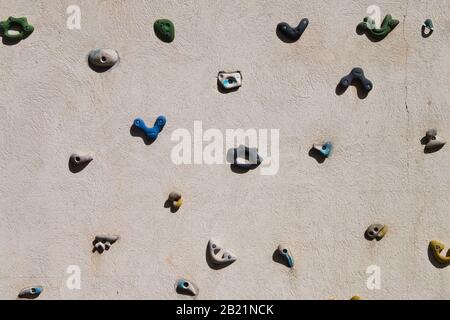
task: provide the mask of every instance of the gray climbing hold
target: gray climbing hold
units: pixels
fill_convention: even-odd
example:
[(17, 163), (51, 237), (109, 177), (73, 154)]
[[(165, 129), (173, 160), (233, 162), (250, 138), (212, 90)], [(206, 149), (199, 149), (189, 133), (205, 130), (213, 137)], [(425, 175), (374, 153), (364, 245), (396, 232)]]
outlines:
[(177, 293), (182, 294), (194, 296), (197, 296), (199, 291), (195, 285), (190, 281), (183, 278), (180, 279), (176, 281), (176, 289)]
[(221, 86), (224, 90), (234, 90), (242, 86), (242, 77), (240, 71), (231, 72), (227, 72), (221, 71), (218, 74), (218, 81)]
[(71, 155), (70, 158), (71, 163), (77, 166), (80, 165), (88, 164), (89, 162), (93, 160), (93, 156), (90, 154), (81, 154), (75, 153)]
[(212, 263), (216, 265), (228, 265), (236, 261), (237, 257), (231, 252), (225, 249), (213, 239), (211, 239), (208, 243), (208, 252)]
[(278, 247), (278, 251), (281, 256), (284, 257), (289, 268), (293, 268), (294, 266), (294, 259), (292, 254), (290, 250), (285, 245), (281, 244)]
[(28, 287), (21, 290), (18, 295), (19, 298), (28, 299), (35, 299), (42, 293), (43, 289), (43, 287), (39, 286), (34, 286), (32, 287)]
[(436, 150), (441, 148), (446, 144), (446, 140), (443, 138), (437, 135), (437, 130), (435, 129), (430, 129), (426, 132), (425, 141), (425, 148), (427, 151)]
[(366, 231), (366, 235), (369, 240), (378, 239), (376, 240), (381, 240), (384, 236), (386, 233), (388, 229), (386, 225), (380, 224), (373, 224), (369, 226)]
[(119, 57), (118, 52), (112, 49), (96, 49), (91, 51), (88, 58), (89, 62), (90, 65), (95, 67), (102, 68), (109, 68), (113, 67), (116, 63), (118, 63), (120, 58)]
[(102, 253), (106, 250), (109, 250), (112, 244), (114, 244), (119, 238), (119, 236), (113, 235), (98, 235), (100, 236), (96, 236), (93, 242), (94, 248), (94, 252), (96, 251), (101, 254)]

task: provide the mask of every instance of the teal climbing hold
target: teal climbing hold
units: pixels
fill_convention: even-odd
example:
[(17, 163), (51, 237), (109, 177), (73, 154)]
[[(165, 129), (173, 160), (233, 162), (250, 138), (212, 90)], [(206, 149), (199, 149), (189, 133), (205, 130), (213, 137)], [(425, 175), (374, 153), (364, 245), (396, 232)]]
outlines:
[(399, 20), (393, 19), (391, 15), (386, 15), (382, 23), (380, 28), (376, 28), (374, 19), (369, 17), (364, 18), (363, 22), (359, 23), (357, 28), (361, 31), (367, 33), (368, 37), (378, 41), (382, 40), (399, 24)]
[(10, 17), (6, 20), (0, 22), (0, 28), (1, 36), (9, 40), (22, 40), (28, 37), (34, 30), (33, 26), (29, 24), (26, 17), (17, 18), (13, 17)]
[(161, 41), (169, 43), (173, 41), (175, 36), (175, 29), (174, 25), (170, 20), (166, 19), (159, 19), (154, 22), (154, 31), (157, 36)]

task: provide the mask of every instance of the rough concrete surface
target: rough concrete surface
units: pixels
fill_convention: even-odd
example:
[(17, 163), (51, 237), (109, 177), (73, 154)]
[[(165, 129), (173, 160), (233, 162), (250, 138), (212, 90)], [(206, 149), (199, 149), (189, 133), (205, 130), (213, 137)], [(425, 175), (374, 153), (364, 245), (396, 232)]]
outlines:
[[(46, 0), (0, 0), (1, 19), (25, 15), (36, 30), (29, 38), (13, 46), (0, 44), (0, 146), (0, 299), (15, 299), (20, 289), (32, 285), (43, 285), (42, 299), (193, 299), (175, 294), (174, 283), (180, 276), (189, 279), (201, 289), (197, 299), (347, 299), (356, 294), (365, 299), (450, 298), (450, 268), (435, 268), (428, 256), (428, 242), (434, 238), (450, 245), (450, 147), (425, 155), (420, 140), (429, 128), (437, 128), (439, 135), (450, 139), (450, 116), (449, 99), (450, 55), (449, 1), (366, 1), (338, 0), (320, 1), (216, 0), (168, 1), (120, 0)], [(201, 120), (204, 128), (280, 129), (280, 170), (275, 176), (262, 176), (257, 169), (245, 174), (232, 173), (229, 165), (173, 165), (170, 156), (172, 148), (171, 133), (178, 128), (193, 130), (194, 120)], [(356, 27), (372, 3), (401, 21), (398, 27), (381, 42), (372, 42), (364, 35), (357, 35)], [(353, 86), (340, 96), (334, 91), (340, 79), (359, 65), (375, 86), (366, 99), (359, 99)], [(219, 271), (209, 267), (204, 256), (209, 238), (216, 238), (240, 258), (232, 265)], [(157, 141), (150, 145), (130, 134), (130, 126), (137, 116), (152, 124), (160, 113), (169, 119)], [(111, 48), (119, 51), (120, 63), (107, 73), (96, 73), (87, 66), (87, 55), (94, 48)], [(305, 16), (311, 22), (298, 43), (282, 43), (275, 33), (277, 23), (285, 21), (295, 26)], [(219, 70), (242, 71), (243, 87), (229, 95), (217, 91), (216, 77)], [(160, 41), (152, 31), (155, 19), (168, 18), (175, 24), (175, 40), (170, 44)], [(307, 154), (312, 145), (328, 138), (335, 144), (332, 156), (321, 165)], [(93, 152), (94, 160), (81, 172), (74, 174), (68, 168), (68, 159), (73, 152)], [(297, 263), (293, 271), (271, 259), (279, 243), (288, 244)], [(117, 234), (121, 237), (105, 254), (92, 253), (92, 242), (97, 234)], [(382, 241), (368, 241), (362, 236), (371, 223), (386, 223), (390, 229)], [(366, 268), (372, 264), (381, 267), (381, 289), (370, 291), (366, 286)], [(68, 290), (66, 269), (70, 264), (81, 267), (81, 290)], [(68, 30), (66, 8), (75, 4), (81, 7), (81, 30)], [(173, 190), (182, 192), (185, 204), (174, 214), (163, 204)], [(435, 33), (426, 39), (421, 36), (421, 25), (426, 18), (433, 18)]]

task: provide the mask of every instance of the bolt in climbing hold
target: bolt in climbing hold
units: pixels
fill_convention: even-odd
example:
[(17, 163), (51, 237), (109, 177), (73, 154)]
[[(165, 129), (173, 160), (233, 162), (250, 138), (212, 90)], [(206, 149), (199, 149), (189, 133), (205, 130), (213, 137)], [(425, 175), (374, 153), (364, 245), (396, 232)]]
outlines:
[(169, 195), (168, 200), (173, 203), (172, 204), (173, 208), (178, 209), (180, 208), (183, 203), (183, 199), (180, 193), (175, 192), (171, 192)]
[(366, 236), (369, 240), (373, 240), (374, 239), (380, 240), (383, 238), (386, 233), (388, 229), (386, 225), (380, 224), (373, 224), (369, 226), (366, 231)]
[(95, 252), (96, 251), (100, 253), (100, 254), (109, 249), (113, 243), (114, 244), (119, 238), (119, 236), (113, 235), (98, 235), (100, 236), (96, 236), (93, 242), (94, 247), (93, 251)]
[(21, 290), (18, 295), (19, 298), (30, 299), (34, 299), (38, 297), (42, 292), (43, 291), (43, 287), (39, 286), (35, 286), (31, 287), (28, 287)]
[(166, 19), (159, 19), (154, 22), (154, 31), (157, 36), (161, 41), (169, 43), (173, 41), (175, 36), (175, 29), (174, 25), (170, 20)]
[(108, 69), (114, 66), (120, 59), (118, 54), (116, 50), (110, 49), (94, 49), (89, 53), (88, 60), (89, 64), (93, 67), (96, 67), (104, 69)]
[(300, 22), (297, 27), (293, 28), (287, 23), (286, 22), (282, 22), (277, 25), (277, 32), (279, 33), (285, 38), (291, 42), (294, 42), (298, 40), (306, 29), (308, 27), (309, 21), (306, 17), (300, 21)]
[(446, 143), (445, 139), (437, 135), (437, 130), (435, 129), (429, 129), (426, 133), (426, 135), (424, 139), (425, 145), (425, 150), (428, 151), (435, 151), (443, 147)]
[(208, 252), (211, 260), (214, 264), (219, 265), (228, 265), (236, 261), (237, 257), (232, 253), (230, 251), (226, 250), (213, 239), (211, 239), (208, 243)]
[[(11, 40), (22, 40), (26, 38), (34, 31), (34, 27), (28, 23), (27, 18), (23, 17), (20, 18), (10, 17), (6, 20), (0, 22), (0, 28), (2, 37)], [(17, 32), (10, 32), (15, 31)]]
[(321, 145), (317, 144), (313, 144), (313, 148), (319, 152), (323, 157), (329, 157), (331, 153), (332, 149), (332, 144), (331, 142), (327, 142)]
[(362, 32), (366, 32), (368, 36), (378, 41), (382, 40), (399, 24), (399, 20), (393, 19), (391, 15), (387, 14), (382, 23), (380, 28), (376, 28), (374, 19), (370, 17), (366, 17), (359, 25), (358, 23), (358, 29), (362, 31)]
[(286, 260), (286, 262), (290, 269), (294, 267), (294, 261), (293, 256), (291, 252), (287, 247), (282, 244), (281, 243), (278, 247), (278, 251), (280, 255), (284, 257)]
[(450, 249), (448, 249), (446, 255), (444, 256), (440, 253), (444, 250), (445, 246), (445, 245), (438, 241), (434, 240), (430, 241), (429, 246), (430, 249), (433, 253), (435, 258), (439, 263), (444, 264), (450, 264)]
[(360, 81), (364, 89), (368, 92), (372, 90), (373, 86), (372, 82), (365, 77), (364, 72), (362, 68), (356, 67), (350, 72), (350, 74), (344, 77), (340, 80), (340, 85), (345, 89), (349, 87), (351, 83), (355, 80)]
[(166, 123), (166, 118), (162, 115), (157, 118), (153, 127), (151, 128), (147, 127), (142, 119), (138, 118), (134, 120), (134, 126), (144, 131), (148, 138), (152, 140), (156, 140), (159, 134), (162, 130), (164, 127)]
[(182, 279), (177, 280), (176, 285), (176, 289), (177, 293), (182, 294), (184, 294), (194, 296), (198, 295), (198, 291), (199, 291), (195, 285), (190, 281), (182, 278)]
[[(246, 146), (242, 145), (241, 145), (237, 148), (233, 149), (233, 163), (234, 165), (243, 169), (253, 169), (260, 165), (263, 160), (259, 155), (257, 151), (258, 151), (257, 148), (250, 148)], [(245, 162), (242, 162), (238, 161), (238, 157), (245, 160)]]
[(430, 33), (434, 31), (434, 27), (433, 23), (431, 19), (426, 19), (423, 24), (423, 27), (429, 31)]
[(229, 91), (238, 89), (242, 84), (242, 77), (240, 71), (230, 72), (220, 71), (218, 74), (217, 78), (220, 85), (224, 90)]
[(93, 159), (92, 155), (88, 154), (79, 154), (75, 153), (70, 156), (70, 161), (72, 164), (77, 166), (82, 165), (88, 164), (89, 162), (93, 160)]

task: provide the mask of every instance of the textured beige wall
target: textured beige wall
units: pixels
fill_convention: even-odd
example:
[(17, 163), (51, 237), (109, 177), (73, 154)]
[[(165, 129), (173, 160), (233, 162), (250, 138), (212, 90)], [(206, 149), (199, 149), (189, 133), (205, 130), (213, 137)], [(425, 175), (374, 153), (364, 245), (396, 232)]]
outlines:
[[(357, 294), (366, 299), (450, 298), (450, 270), (433, 267), (427, 255), (428, 240), (437, 239), (450, 244), (449, 196), (450, 154), (447, 147), (434, 154), (424, 154), (420, 139), (428, 128), (435, 127), (441, 135), (450, 139), (449, 79), (450, 73), (448, 13), (450, 1), (376, 1), (240, 1), (46, 0), (0, 1), (1, 18), (27, 15), (36, 32), (16, 46), (0, 46), (0, 144), (0, 298), (15, 299), (20, 288), (41, 283), (44, 287), (43, 299), (106, 298), (186, 299), (173, 291), (177, 277), (189, 278), (200, 287), (199, 299), (327, 299), (333, 297), (345, 299)], [(192, 130), (194, 120), (202, 120), (204, 128), (280, 128), (280, 170), (276, 176), (261, 176), (257, 170), (244, 175), (234, 174), (228, 165), (175, 166), (170, 159), (172, 131), (181, 127)], [(384, 41), (375, 44), (354, 31), (372, 3), (402, 22)], [(361, 66), (375, 87), (365, 100), (359, 99), (353, 86), (342, 96), (335, 95), (337, 82), (355, 66)], [(156, 142), (149, 146), (129, 134), (133, 119), (138, 116), (152, 123), (158, 114), (165, 114), (169, 122)], [(215, 237), (238, 255), (238, 262), (222, 270), (211, 270), (204, 259), (208, 238)], [(86, 53), (97, 47), (115, 48), (122, 58), (117, 68), (100, 75), (87, 67)], [(290, 45), (279, 41), (274, 30), (281, 20), (293, 24), (305, 16), (311, 23), (299, 42)], [(217, 91), (215, 78), (219, 70), (242, 70), (243, 88), (225, 96)], [(321, 165), (307, 155), (311, 144), (328, 137), (336, 145), (332, 157)], [(152, 25), (157, 18), (169, 18), (175, 23), (176, 37), (172, 44), (164, 44), (154, 36)], [(289, 244), (298, 263), (294, 271), (272, 261), (272, 253), (280, 241)], [(92, 151), (96, 159), (83, 171), (75, 175), (68, 170), (68, 158), (73, 151)], [(121, 238), (106, 254), (91, 254), (93, 237), (100, 233), (120, 234)], [(373, 222), (387, 223), (391, 230), (381, 242), (369, 242), (363, 238), (364, 229)], [(65, 287), (66, 267), (73, 264), (81, 266), (83, 289), (71, 291)], [(175, 188), (184, 193), (186, 203), (175, 215), (163, 206), (168, 193)], [(382, 290), (371, 291), (366, 288), (366, 268), (373, 263), (381, 268)], [(66, 29), (66, 7), (72, 4), (81, 6), (82, 30)], [(421, 38), (421, 23), (430, 16), (437, 30), (427, 39)]]

